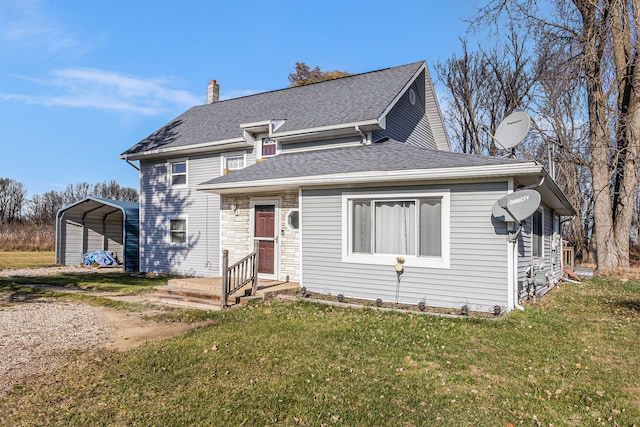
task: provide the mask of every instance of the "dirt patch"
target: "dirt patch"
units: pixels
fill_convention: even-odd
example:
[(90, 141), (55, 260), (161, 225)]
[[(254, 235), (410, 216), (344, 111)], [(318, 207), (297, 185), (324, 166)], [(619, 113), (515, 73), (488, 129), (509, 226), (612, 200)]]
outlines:
[(107, 342), (102, 344), (103, 348), (111, 350), (124, 351), (138, 346), (147, 342), (160, 340), (180, 335), (186, 332), (207, 324), (207, 321), (191, 323), (165, 322), (159, 322), (151, 320), (146, 320), (143, 317), (150, 312), (134, 313), (121, 311), (104, 307), (99, 307), (104, 320), (110, 326), (112, 331)]

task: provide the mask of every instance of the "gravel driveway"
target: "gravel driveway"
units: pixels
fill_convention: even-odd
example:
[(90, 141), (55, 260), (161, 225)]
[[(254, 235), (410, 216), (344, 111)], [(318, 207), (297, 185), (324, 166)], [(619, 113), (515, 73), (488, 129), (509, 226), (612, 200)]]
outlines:
[[(0, 289), (0, 398), (13, 386), (56, 369), (67, 363), (75, 351), (125, 350), (147, 342), (178, 335), (204, 324), (199, 322), (189, 324), (157, 322), (143, 319), (144, 315), (155, 314), (169, 309), (150, 305), (144, 311), (134, 313), (102, 307), (97, 307), (51, 298), (42, 298), (31, 295), (7, 292)], [(40, 276), (67, 273), (100, 273), (119, 271), (119, 269), (103, 269), (76, 267), (50, 267), (46, 268), (0, 270), (0, 277), (23, 276)]]

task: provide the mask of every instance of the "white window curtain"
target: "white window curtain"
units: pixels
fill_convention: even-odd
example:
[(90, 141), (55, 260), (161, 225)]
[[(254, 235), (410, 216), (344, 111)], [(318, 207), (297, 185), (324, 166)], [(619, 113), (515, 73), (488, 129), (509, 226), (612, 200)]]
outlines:
[(371, 254), (371, 201), (354, 201), (352, 205), (352, 216), (353, 220), (352, 235), (352, 253), (362, 253)]
[(375, 253), (406, 255), (416, 255), (416, 221), (415, 202), (411, 201), (381, 201), (375, 203)]
[(441, 199), (420, 199), (420, 255), (425, 256), (441, 256), (442, 250), (441, 221)]
[(230, 157), (226, 158), (226, 168), (229, 170), (235, 170), (244, 168), (244, 156), (233, 156), (235, 157)]

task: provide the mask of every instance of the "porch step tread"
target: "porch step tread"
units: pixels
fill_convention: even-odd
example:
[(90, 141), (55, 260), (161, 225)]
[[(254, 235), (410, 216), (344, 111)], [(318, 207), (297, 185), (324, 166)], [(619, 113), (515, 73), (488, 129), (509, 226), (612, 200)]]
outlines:
[(146, 297), (150, 302), (173, 306), (198, 309), (202, 310), (221, 311), (220, 303), (216, 304), (211, 300), (183, 297), (177, 295), (161, 294), (152, 294)]
[(160, 286), (154, 287), (154, 294), (168, 295), (184, 297), (192, 297), (206, 300), (221, 301), (221, 292), (219, 291), (200, 289), (189, 288), (179, 287), (168, 285)]

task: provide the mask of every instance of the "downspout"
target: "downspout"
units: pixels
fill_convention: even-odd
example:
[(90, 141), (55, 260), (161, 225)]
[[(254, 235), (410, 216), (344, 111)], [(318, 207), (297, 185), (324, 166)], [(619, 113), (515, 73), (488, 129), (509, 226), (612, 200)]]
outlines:
[[(523, 311), (524, 307), (520, 305), (518, 301), (519, 299), (517, 282), (518, 274), (517, 238), (514, 242), (509, 236), (507, 236), (508, 276), (508, 283), (507, 296), (509, 309), (514, 308)], [(514, 182), (513, 178), (508, 178), (508, 193), (512, 193), (514, 190)], [(510, 228), (509, 221), (506, 224), (508, 231)]]
[(139, 172), (140, 172), (140, 168), (134, 164), (128, 159), (125, 158), (124, 160), (132, 167), (138, 171)]
[(359, 125), (356, 125), (355, 128), (356, 132), (358, 132), (362, 138), (362, 145), (368, 145), (368, 140), (367, 136), (361, 129)]

